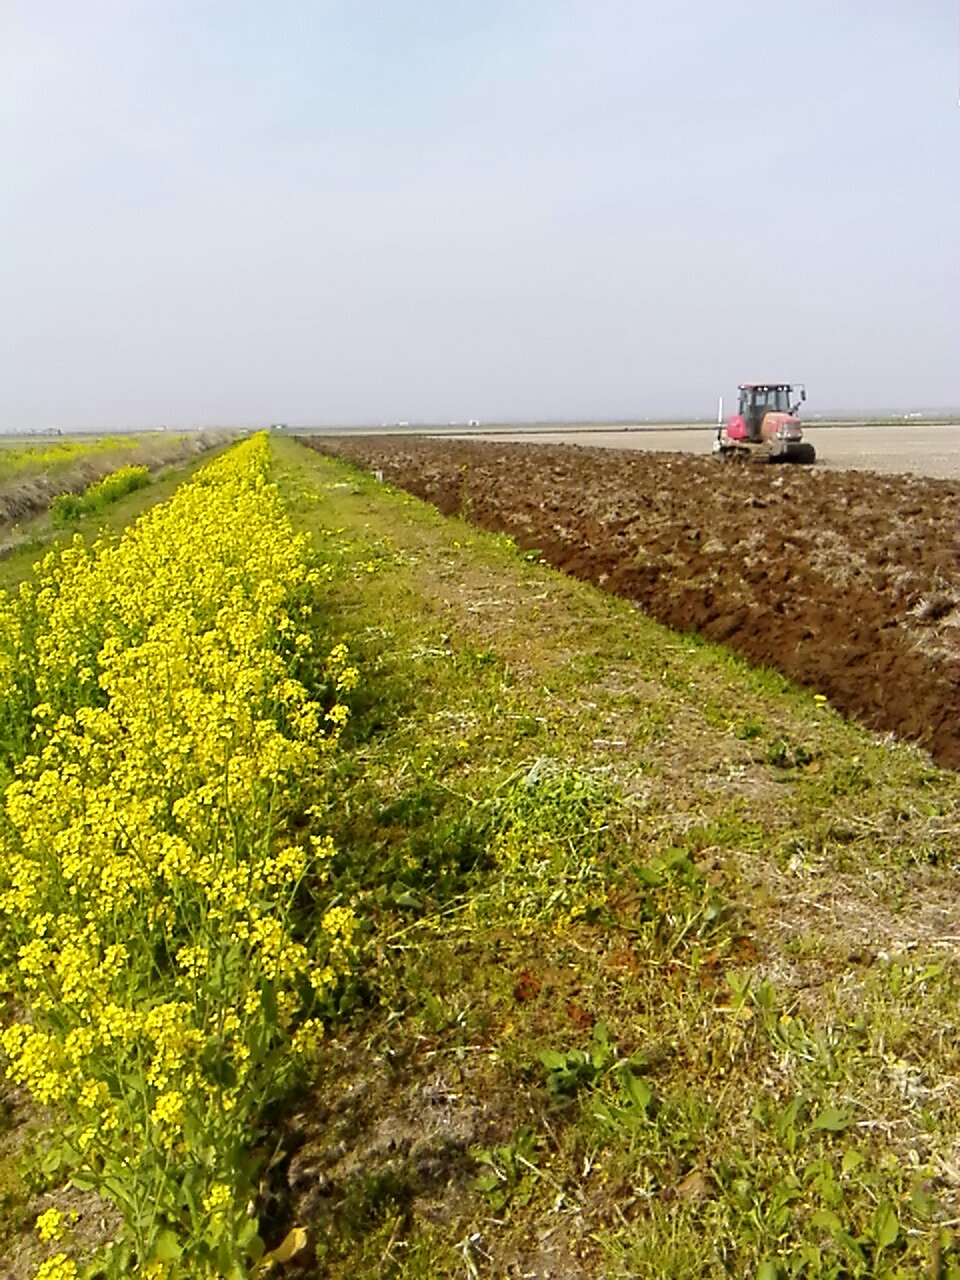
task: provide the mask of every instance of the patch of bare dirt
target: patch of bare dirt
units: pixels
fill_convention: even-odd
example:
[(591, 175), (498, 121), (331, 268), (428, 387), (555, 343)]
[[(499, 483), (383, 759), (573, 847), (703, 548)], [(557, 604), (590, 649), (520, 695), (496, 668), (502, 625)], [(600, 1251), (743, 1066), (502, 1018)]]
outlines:
[(632, 600), (675, 630), (698, 632), (827, 695), (834, 707), (871, 727), (924, 745), (940, 765), (960, 768), (960, 484), (951, 481), (794, 467), (726, 466), (705, 458), (567, 446), (518, 445), (435, 439), (363, 436), (307, 438), (302, 443), (382, 473), (384, 479), (433, 503), (439, 510), (512, 535), (524, 548), (537, 548), (551, 565)]
[[(528, 1224), (485, 1236), (485, 1213), (470, 1186), (480, 1168), (470, 1150), (511, 1141), (521, 1123), (543, 1130), (547, 1100), (537, 1089), (518, 1091), (514, 1081), (492, 1062), (487, 1046), (474, 1045), (458, 1063), (449, 1051), (425, 1051), (422, 1037), (406, 1046), (398, 1036), (384, 1052), (372, 1054), (345, 1040), (331, 1047), (330, 1077), (304, 1099), (301, 1109), (286, 1123), (282, 1143), (285, 1153), (275, 1166), (262, 1229), (277, 1239), (296, 1222), (308, 1226), (311, 1241), (342, 1241), (365, 1231), (387, 1211), (398, 1219), (397, 1233), (402, 1240), (414, 1220), (441, 1226), (459, 1240), (468, 1273), (523, 1277), (531, 1275), (577, 1280), (597, 1272), (574, 1258), (574, 1251), (589, 1252), (582, 1203), (571, 1190), (571, 1212), (553, 1214), (552, 1229), (539, 1232)], [(286, 1270), (292, 1280), (312, 1280), (318, 1273), (309, 1248)], [(392, 1237), (384, 1252), (384, 1273), (391, 1260)], [(596, 1213), (608, 1212), (609, 1206), (601, 1196)]]

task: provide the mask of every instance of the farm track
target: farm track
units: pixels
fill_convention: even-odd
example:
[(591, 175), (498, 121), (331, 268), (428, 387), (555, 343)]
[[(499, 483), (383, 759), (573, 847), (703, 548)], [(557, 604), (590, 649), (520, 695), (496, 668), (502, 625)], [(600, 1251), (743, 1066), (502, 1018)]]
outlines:
[(874, 729), (923, 744), (940, 765), (960, 769), (960, 482), (802, 468), (721, 466), (709, 459), (572, 446), (499, 444), (419, 438), (303, 437), (307, 446), (383, 473), (384, 479), (430, 502), (445, 514), (460, 515), (488, 529), (509, 533), (523, 548), (537, 548), (550, 565), (630, 599), (672, 629), (698, 632), (825, 694), (837, 709)]

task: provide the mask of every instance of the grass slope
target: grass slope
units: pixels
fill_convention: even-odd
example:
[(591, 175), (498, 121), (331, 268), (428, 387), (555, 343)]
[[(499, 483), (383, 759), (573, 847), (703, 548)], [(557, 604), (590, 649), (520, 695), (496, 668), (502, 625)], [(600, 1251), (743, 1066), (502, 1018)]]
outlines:
[(126, 465), (143, 465), (153, 474), (236, 439), (236, 432), (213, 432), (104, 437), (21, 447), (9, 447), (0, 442), (0, 555), (26, 542), (47, 524), (45, 513), (53, 500), (61, 496), (81, 493)]
[(363, 671), (360, 702), (321, 823), (339, 845), (342, 893), (359, 902), (371, 925), (365, 970), (329, 1049), (328, 1073), (289, 1126), (278, 1214), (311, 1227), (324, 1275), (781, 1276), (960, 1276), (952, 1229), (957, 1217), (957, 907), (954, 884), (960, 786), (914, 750), (875, 739), (778, 677), (653, 623), (626, 604), (532, 562), (506, 540), (482, 534), (360, 474), (280, 440), (282, 482), (299, 522), (317, 535), (331, 581), (330, 637), (348, 642)]

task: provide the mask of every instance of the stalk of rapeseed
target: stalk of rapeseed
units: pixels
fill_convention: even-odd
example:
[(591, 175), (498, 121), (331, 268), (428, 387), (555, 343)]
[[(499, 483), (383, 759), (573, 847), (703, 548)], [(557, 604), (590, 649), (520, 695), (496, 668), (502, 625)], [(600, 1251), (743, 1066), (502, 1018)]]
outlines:
[(151, 483), (149, 469), (143, 465), (134, 466), (128, 465), (114, 471), (86, 488), (81, 494), (66, 493), (55, 496), (50, 505), (50, 515), (54, 525), (62, 525), (76, 520), (81, 516), (100, 511), (130, 493)]
[[(284, 829), (300, 776), (314, 771), (347, 716), (340, 697), (357, 679), (341, 646), (318, 663), (306, 625), (315, 584), (302, 538), (295, 535), (266, 476), (268, 442), (256, 436), (205, 469), (167, 503), (151, 510), (115, 545), (74, 546), (41, 564), (36, 585), (0, 606), (0, 693), (8, 693), (10, 735), (30, 745), (7, 788), (0, 840), (0, 908), (8, 966), (30, 1016), (0, 1035), (10, 1075), (64, 1114), (63, 1153), (76, 1182), (108, 1194), (123, 1211), (126, 1235), (107, 1257), (107, 1275), (244, 1277), (262, 1250), (252, 1209), (258, 1170), (247, 1154), (262, 1109), (283, 1087), (321, 1033), (315, 1007), (351, 956), (354, 921), (349, 908), (333, 907), (311, 934), (296, 930), (295, 903), (306, 881), (316, 890), (332, 850), (324, 841), (290, 842)], [(298, 677), (312, 665), (326, 684), (325, 700)]]

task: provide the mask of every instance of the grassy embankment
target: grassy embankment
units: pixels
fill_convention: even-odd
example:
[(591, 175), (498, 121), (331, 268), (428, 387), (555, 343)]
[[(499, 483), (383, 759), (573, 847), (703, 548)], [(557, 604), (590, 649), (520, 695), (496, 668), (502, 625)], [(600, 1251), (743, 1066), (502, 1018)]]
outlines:
[[(70, 495), (83, 495), (120, 469), (144, 466), (152, 476), (236, 438), (236, 432), (201, 433), (121, 435), (16, 445), (0, 443), (0, 555), (16, 547), (43, 542), (57, 522), (48, 516), (48, 509), (60, 499), (67, 505), (61, 513), (70, 521), (83, 512), (70, 507)], [(100, 493), (86, 505), (103, 509), (105, 495)]]
[[(133, 490), (105, 503), (80, 504), (75, 508), (66, 510), (61, 521), (55, 520), (51, 511), (45, 511), (17, 525), (6, 545), (0, 532), (0, 588), (9, 590), (30, 576), (32, 567), (41, 554), (65, 547), (77, 532), (89, 542), (100, 536), (115, 537), (146, 509), (169, 498), (178, 487), (228, 444), (226, 440), (208, 452), (195, 454), (164, 464), (152, 477), (148, 487)], [(86, 486), (82, 485), (78, 491), (82, 495)]]
[(70, 468), (79, 460), (92, 457), (99, 453), (139, 448), (148, 437), (131, 435), (108, 436), (21, 442), (0, 442), (0, 478), (5, 480), (15, 476), (26, 476), (61, 472)]
[[(626, 605), (532, 563), (506, 540), (480, 533), (345, 467), (279, 440), (280, 482), (297, 525), (314, 533), (329, 592), (326, 642), (346, 641), (362, 676), (314, 834), (334, 837), (336, 888), (368, 923), (358, 981), (344, 989), (317, 1086), (276, 1129), (292, 1160), (278, 1166), (263, 1205), (277, 1232), (306, 1225), (321, 1266), (301, 1273), (356, 1277), (526, 1274), (645, 1276), (960, 1276), (951, 1230), (957, 1215), (957, 916), (953, 886), (960, 785), (910, 749), (879, 743), (776, 675), (752, 670), (726, 652), (665, 631)], [(7, 1161), (7, 1222), (27, 1218), (24, 1188), (14, 1185)], [(119, 503), (110, 519), (130, 519), (142, 494)], [(12, 558), (0, 567), (8, 585), (22, 569)]]
[(957, 911), (953, 888), (960, 785), (911, 749), (880, 742), (775, 675), (657, 626), (628, 606), (537, 565), (511, 547), (340, 466), (310, 459), (283, 441), (286, 489), (299, 488), (295, 513), (333, 552), (331, 635), (349, 642), (362, 671), (362, 697), (326, 823), (376, 936), (367, 972), (372, 1004), (342, 1035), (337, 1105), (325, 1099), (312, 1152), (326, 1194), (304, 1193), (330, 1274), (407, 1275), (530, 1273), (643, 1276), (960, 1274), (949, 1226), (956, 1217)]

